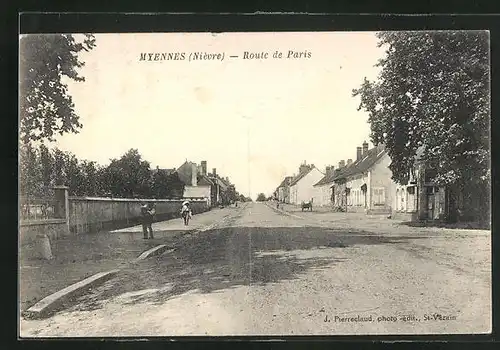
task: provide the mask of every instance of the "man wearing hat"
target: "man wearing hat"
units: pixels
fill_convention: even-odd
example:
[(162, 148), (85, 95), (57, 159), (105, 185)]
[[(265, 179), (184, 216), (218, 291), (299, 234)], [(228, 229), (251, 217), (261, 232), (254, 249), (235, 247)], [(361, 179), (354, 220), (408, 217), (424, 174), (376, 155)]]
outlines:
[(152, 204), (143, 203), (141, 207), (142, 223), (143, 232), (144, 236), (144, 239), (148, 239), (148, 230), (149, 232), (149, 238), (154, 239), (152, 225), (153, 221), (153, 217), (155, 213), (155, 209), (153, 204), (151, 203)]

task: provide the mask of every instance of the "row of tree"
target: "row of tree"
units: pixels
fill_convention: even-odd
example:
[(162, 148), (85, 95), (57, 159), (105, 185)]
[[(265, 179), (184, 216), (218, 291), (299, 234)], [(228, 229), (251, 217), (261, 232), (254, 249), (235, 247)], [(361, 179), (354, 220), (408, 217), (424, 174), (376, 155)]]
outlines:
[(445, 186), (453, 197), (476, 197), (477, 201), (469, 201), (469, 207), (464, 209), (488, 216), (490, 203), (489, 198), (491, 181), (490, 162), (490, 82), (489, 37), (487, 31), (434, 31), (430, 32), (382, 32), (378, 34), (379, 46), (387, 48), (385, 57), (378, 62), (381, 72), (376, 81), (365, 80), (360, 88), (354, 90), (352, 95), (361, 97), (360, 108), (368, 112), (371, 129), (371, 139), (374, 144), (384, 143), (392, 162), (390, 166), (395, 182), (405, 184), (414, 169), (416, 156), (418, 150), (421, 164), (435, 171), (434, 181)]
[[(55, 141), (55, 136), (70, 133), (78, 133), (82, 126), (67, 85), (64, 81), (85, 82), (85, 77), (79, 74), (78, 69), (85, 65), (80, 55), (84, 51), (92, 51), (96, 46), (96, 40), (93, 34), (72, 35), (68, 34), (21, 35), (20, 42), (20, 148), (20, 195), (33, 196), (45, 196), (52, 193), (51, 188), (57, 185), (68, 185), (70, 194), (76, 196), (100, 196), (166, 198), (183, 197), (184, 185), (180, 180), (177, 173), (169, 173), (160, 169), (150, 169), (150, 163), (142, 159), (137, 149), (131, 149), (119, 159), (112, 159), (109, 165), (102, 166), (92, 161), (79, 160), (75, 155), (55, 148), (50, 150), (42, 143)], [(224, 203), (250, 200), (232, 188), (222, 194)], [(41, 142), (40, 146), (33, 145)]]
[[(28, 144), (20, 147), (20, 192), (22, 196), (33, 197), (46, 197), (52, 195), (54, 186), (69, 186), (69, 195), (76, 196), (115, 197), (122, 198), (155, 198), (159, 199), (176, 198), (182, 198), (184, 191), (184, 184), (180, 179), (177, 172), (168, 172), (163, 169), (150, 169), (150, 163), (144, 160), (137, 149), (131, 149), (118, 159), (112, 159), (107, 167), (100, 165), (93, 161), (79, 160), (74, 154), (55, 148), (51, 150), (43, 144), (37, 147)], [(223, 205), (236, 201), (246, 202), (251, 200), (235, 190), (234, 186), (230, 186), (228, 190), (221, 194)]]
[(112, 159), (109, 165), (102, 166), (93, 161), (81, 160), (69, 152), (64, 152), (57, 148), (50, 150), (43, 144), (37, 147), (28, 144), (20, 146), (20, 189), (21, 195), (37, 197), (43, 197), (49, 195), (53, 186), (64, 185), (69, 187), (70, 195), (77, 196), (110, 196), (128, 198), (170, 198), (183, 197), (184, 185), (176, 173), (167, 173), (164, 169), (150, 169), (150, 163), (144, 160), (137, 149), (131, 149), (118, 159)]

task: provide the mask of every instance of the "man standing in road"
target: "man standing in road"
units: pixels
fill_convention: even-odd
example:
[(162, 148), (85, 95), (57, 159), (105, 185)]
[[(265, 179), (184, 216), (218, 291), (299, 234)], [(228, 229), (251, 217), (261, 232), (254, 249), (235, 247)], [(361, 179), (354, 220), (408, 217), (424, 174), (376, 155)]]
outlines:
[(153, 217), (155, 213), (155, 209), (153, 204), (151, 203), (149, 204), (143, 203), (142, 207), (141, 205), (142, 224), (144, 239), (148, 239), (148, 230), (149, 232), (149, 238), (152, 239), (154, 238), (153, 233), (152, 225), (153, 221)]

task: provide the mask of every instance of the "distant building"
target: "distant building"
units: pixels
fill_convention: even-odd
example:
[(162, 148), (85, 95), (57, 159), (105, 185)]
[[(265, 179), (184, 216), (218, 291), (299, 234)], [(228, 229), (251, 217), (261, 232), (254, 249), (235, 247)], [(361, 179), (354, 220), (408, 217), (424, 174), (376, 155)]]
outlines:
[(286, 176), (280, 184), (276, 190), (276, 191), (275, 195), (278, 200), (279, 201), (285, 203), (290, 203), (290, 184), (293, 178), (292, 176)]
[(391, 161), (383, 144), (368, 150), (368, 145), (365, 141), (362, 147), (358, 147), (356, 161), (348, 160), (346, 166), (341, 168), (334, 179), (333, 195), (336, 200), (335, 206), (342, 207), (348, 211), (361, 212), (365, 212), (368, 214), (390, 214), (392, 209), (393, 197), (396, 188), (396, 184), (392, 179), (392, 173), (389, 167)]
[(236, 192), (234, 185), (230, 181), (228, 177), (223, 178), (217, 174), (216, 168), (213, 168), (212, 173), (207, 173), (207, 161), (201, 161), (199, 167), (195, 162), (186, 161), (177, 171), (181, 180), (185, 183), (184, 197), (200, 197), (207, 198), (210, 207), (216, 206), (221, 204), (226, 205), (230, 203), (232, 197), (234, 197)]
[(327, 166), (325, 170), (325, 174), (323, 178), (317, 183), (313, 187), (315, 188), (314, 203), (315, 205), (324, 206), (329, 206), (333, 205), (332, 188), (331, 188), (334, 182), (335, 170), (334, 166)]
[(392, 218), (409, 221), (426, 220), (443, 220), (449, 216), (447, 202), (449, 203), (448, 192), (444, 186), (440, 186), (433, 181), (436, 172), (424, 166), (419, 159), (424, 148), (420, 148), (417, 152), (417, 154), (413, 171), (409, 175), (409, 180), (407, 184), (398, 184), (395, 191)]
[(314, 164), (308, 165), (305, 161), (299, 168), (299, 174), (292, 179), (290, 183), (290, 203), (295, 205), (310, 201), (314, 199), (315, 190), (313, 186), (321, 180), (325, 175), (315, 167)]

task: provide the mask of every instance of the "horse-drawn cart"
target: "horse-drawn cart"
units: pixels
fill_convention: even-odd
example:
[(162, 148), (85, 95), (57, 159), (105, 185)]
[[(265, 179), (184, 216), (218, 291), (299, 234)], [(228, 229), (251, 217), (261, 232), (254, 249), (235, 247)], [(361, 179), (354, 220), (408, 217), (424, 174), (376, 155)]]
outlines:
[(302, 202), (301, 205), (301, 210), (303, 211), (307, 209), (308, 210), (312, 211), (312, 200), (307, 202)]

